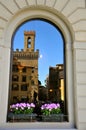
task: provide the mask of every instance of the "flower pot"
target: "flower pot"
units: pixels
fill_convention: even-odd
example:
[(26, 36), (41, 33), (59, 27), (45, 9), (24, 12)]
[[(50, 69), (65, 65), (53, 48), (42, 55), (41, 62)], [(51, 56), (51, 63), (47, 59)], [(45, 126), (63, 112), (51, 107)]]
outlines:
[(63, 116), (64, 118), (63, 114), (51, 114), (49, 115), (42, 115), (42, 120), (45, 122), (62, 122), (63, 120)]
[(28, 121), (32, 122), (36, 120), (37, 113), (36, 115), (35, 113), (29, 114), (19, 114), (9, 113), (8, 116), (8, 121), (17, 122), (15, 121), (20, 122)]

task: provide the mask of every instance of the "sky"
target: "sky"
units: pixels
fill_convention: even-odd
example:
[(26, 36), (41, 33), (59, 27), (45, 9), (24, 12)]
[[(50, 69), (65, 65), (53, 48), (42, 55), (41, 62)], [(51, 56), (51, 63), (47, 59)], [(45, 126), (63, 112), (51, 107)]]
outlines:
[(49, 68), (50, 66), (55, 67), (57, 63), (58, 64), (64, 63), (63, 62), (63, 40), (61, 35), (57, 28), (51, 24), (47, 22), (40, 20), (32, 20), (30, 21), (29, 21), (20, 26), (16, 32), (14, 37), (13, 46), (14, 50), (18, 49), (17, 48), (21, 50), (22, 49), (24, 48), (24, 31), (35, 31), (36, 35), (35, 40), (35, 50), (38, 49), (39, 49), (39, 56), (40, 54), (38, 61), (38, 68), (39, 80), (41, 81), (42, 85), (45, 85), (45, 80), (47, 76), (49, 73)]

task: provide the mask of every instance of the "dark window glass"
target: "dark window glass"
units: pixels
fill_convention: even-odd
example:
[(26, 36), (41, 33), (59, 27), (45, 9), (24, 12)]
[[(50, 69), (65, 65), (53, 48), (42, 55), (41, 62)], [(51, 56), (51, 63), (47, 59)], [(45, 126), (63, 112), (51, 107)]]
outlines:
[(18, 72), (18, 68), (17, 65), (13, 65), (12, 70), (14, 72)]
[(25, 84), (23, 85), (21, 85), (21, 91), (27, 91), (27, 85)]
[(22, 82), (26, 82), (26, 76), (22, 76)]

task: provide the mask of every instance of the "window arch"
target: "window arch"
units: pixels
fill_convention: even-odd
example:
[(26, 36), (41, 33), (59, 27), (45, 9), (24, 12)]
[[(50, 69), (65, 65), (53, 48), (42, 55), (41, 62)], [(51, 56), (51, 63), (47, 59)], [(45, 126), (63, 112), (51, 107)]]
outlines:
[[(68, 94), (67, 92), (68, 100), (67, 98), (68, 102), (68, 106), (69, 118), (70, 127), (71, 125), (73, 128), (74, 124), (74, 117), (72, 116), (73, 112), (74, 108), (73, 110), (73, 100), (72, 96), (73, 94), (73, 90), (72, 85), (73, 87), (72, 71), (73, 70), (72, 67), (72, 44), (71, 46), (72, 41), (71, 37), (72, 35), (69, 30), (68, 28), (70, 27), (66, 26), (65, 22), (62, 22), (66, 20), (64, 19), (65, 20), (60, 19), (57, 15), (55, 16), (52, 12), (44, 11), (46, 12), (45, 17), (43, 14), (45, 13), (42, 11), (42, 15), (40, 16), (39, 17), (40, 18), (44, 18), (53, 22), (56, 26), (60, 25), (59, 26), (64, 36), (65, 40), (66, 48), (65, 46), (66, 50), (65, 48), (66, 52), (65, 54), (66, 56), (66, 64), (67, 76), (66, 80), (67, 86), (67, 90)], [(10, 34), (6, 33), (10, 36), (6, 37), (6, 40), (6, 41), (10, 41), (8, 40), (7, 39), (10, 39), (11, 35), (12, 37), (13, 31), (14, 29), (15, 31), (16, 25), (16, 23), (15, 18), (14, 20), (14, 26), (15, 28), (14, 27), (11, 31), (10, 29), (11, 25), (7, 30), (7, 32), (10, 32)], [(24, 18), (24, 14), (23, 16), (20, 14), (22, 18), (22, 20), (19, 20), (17, 22), (19, 21), (19, 23), (17, 25), (19, 24), (19, 25), (25, 20)], [(34, 12), (34, 15), (31, 17), (36, 18), (39, 16), (37, 16), (38, 13), (33, 11), (31, 12)], [(52, 124), (52, 128), (57, 128), (57, 125), (56, 124)], [(31, 18), (29, 14), (27, 15), (27, 12), (25, 17), (27, 18), (26, 19), (30, 18), (29, 19)], [(49, 16), (49, 13), (53, 15)], [(43, 124), (42, 127), (40, 128), (43, 128)], [(65, 28), (65, 33), (64, 31)], [(71, 100), (71, 104), (70, 102)], [(31, 128), (31, 125), (30, 126)], [(28, 16), (28, 18), (27, 17)]]
[[(45, 90), (41, 86), (41, 92), (42, 90), (45, 94), (45, 98), (46, 97), (44, 100), (45, 103), (49, 101), (49, 102), (56, 103), (60, 103), (61, 112), (62, 112), (64, 120), (62, 121), (69, 121), (68, 116), (67, 106), (66, 93), (66, 72), (65, 55), (65, 43), (64, 38), (61, 32), (57, 26), (53, 23), (47, 20), (41, 19), (33, 19), (32, 22), (41, 22), (41, 25), (43, 21), (46, 29), (47, 30), (46, 24), (50, 26), (49, 27), (51, 26), (56, 29), (56, 31), (54, 34), (54, 30), (53, 33), (52, 32), (51, 36), (46, 34), (47, 36), (46, 40), (51, 37), (52, 37), (52, 44), (50, 40), (48, 44), (47, 43), (42, 45), (42, 43), (41, 42), (41, 46), (48, 48), (44, 50), (44, 54), (42, 55), (46, 54), (46, 53), (50, 47), (49, 54), (48, 60), (49, 64), (52, 66), (48, 66), (48, 72), (49, 70), (48, 77), (47, 79), (45, 76), (46, 80), (46, 85)], [(33, 77), (32, 78), (31, 81), (27, 79), (31, 87), (36, 85), (35, 82), (38, 82), (34, 80), (37, 78), (35, 78), (37, 70), (35, 72), (35, 69), (33, 75), (31, 72), (30, 75), (29, 74), (28, 75)], [(33, 63), (30, 67), (30, 63), (26, 64), (27, 66), (32, 68), (35, 64), (34, 64), (33, 59), (35, 54), (35, 52), (33, 52), (34, 54), (31, 61), (31, 57), (29, 61), (29, 57), (26, 62), (30, 61), (33, 62)], [(22, 65), (22, 63), (25, 58), (25, 53), (27, 52), (22, 52), (21, 63)], [(53, 38), (55, 34), (56, 33), (58, 33), (58, 37), (60, 37), (61, 41)], [(27, 41), (27, 45), (29, 46), (28, 44), (31, 44), (31, 37), (28, 37)], [(22, 83), (25, 82), (26, 82), (26, 77), (28, 76), (26, 75), (22, 77)], [(28, 96), (28, 103), (29, 101), (31, 102), (30, 96)], [(40, 98), (41, 99), (42, 98), (38, 96), (38, 100), (37, 100), (38, 102)], [(39, 49), (39, 53), (41, 49), (42, 48), (36, 48)], [(15, 52), (16, 54), (17, 59), (18, 59), (17, 54), (17, 52)], [(27, 93), (30, 93), (30, 90), (29, 92), (27, 88)], [(49, 62), (50, 59), (52, 59), (52, 62)], [(40, 92), (39, 90), (38, 95), (42, 96), (39, 94)], [(52, 53), (50, 53), (51, 51), (51, 47), (52, 49)], [(45, 65), (43, 65), (43, 68), (45, 68)], [(34, 97), (32, 98), (33, 94), (31, 97), (33, 100), (34, 98)], [(50, 64), (51, 63), (52, 63), (55, 62), (54, 64)], [(31, 33), (32, 36), (32, 32), (28, 32)], [(41, 27), (40, 30), (42, 30)], [(40, 85), (43, 86), (43, 84)], [(33, 92), (32, 90), (31, 94)], [(42, 100), (40, 101), (41, 103), (42, 101)], [(31, 51), (30, 54), (31, 56)], [(24, 65), (25, 67), (25, 62)], [(35, 23), (37, 24), (39, 23)], [(50, 27), (49, 29), (51, 29)], [(54, 45), (55, 43), (55, 47)], [(57, 47), (57, 51), (56, 49)], [(37, 65), (36, 67), (38, 67)], [(39, 78), (38, 80), (40, 80)], [(19, 95), (18, 97), (20, 97)], [(19, 54), (18, 55), (19, 57)], [(26, 95), (27, 97), (27, 94)]]

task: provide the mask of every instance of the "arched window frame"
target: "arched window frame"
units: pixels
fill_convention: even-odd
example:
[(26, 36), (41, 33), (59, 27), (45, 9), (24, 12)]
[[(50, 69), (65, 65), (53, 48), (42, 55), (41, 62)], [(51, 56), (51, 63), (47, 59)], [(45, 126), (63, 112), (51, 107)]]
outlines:
[[(5, 45), (8, 45), (8, 48), (12, 48), (9, 46), (11, 46), (11, 42), (12, 38), (11, 40), (14, 31), (18, 26), (19, 25), (25, 21), (25, 20), (30, 19), (33, 17), (34, 18), (43, 18), (49, 20), (54, 23), (55, 23), (56, 26), (60, 25), (59, 26), (59, 27), (61, 30), (63, 34), (65, 39), (66, 49), (65, 48), (66, 52), (65, 54), (66, 60), (66, 79), (67, 87), (68, 105), (69, 119), (69, 123), (65, 123), (67, 124), (65, 126), (64, 123), (59, 124), (59, 127), (58, 128), (63, 128), (63, 127), (68, 128), (70, 128), (68, 127), (73, 128), (75, 123), (74, 120), (75, 116), (74, 113), (74, 109), (73, 105), (74, 101), (72, 100), (74, 100), (73, 85), (74, 84), (73, 81), (73, 61), (72, 63), (73, 57), (72, 46), (73, 42), (72, 27), (71, 29), (70, 24), (64, 24), (66, 23), (65, 18), (61, 16), (59, 17), (57, 12), (57, 15), (52, 12), (53, 11), (49, 12), (47, 11), (49, 10), (41, 10), (41, 15), (38, 16), (39, 12), (40, 14), (40, 9), (34, 10), (36, 9), (32, 10), (31, 9), (30, 7), (30, 13), (28, 13), (29, 10), (24, 11), (22, 15), (22, 13), (18, 14), (21, 16), (21, 19), (18, 19), (18, 16), (8, 23), (12, 22), (11, 23), (6, 30), (5, 37), (6, 35), (5, 40), (7, 44)], [(46, 127), (46, 123), (38, 125), (34, 123), (34, 125), (29, 124), (29, 126), (27, 125), (28, 128), (44, 128)], [(2, 112), (4, 112), (3, 115), (4, 115), (2, 120), (0, 121), (2, 122), (6, 122), (7, 109), (6, 105), (5, 107), (6, 109)], [(48, 126), (47, 124), (47, 128), (57, 128), (57, 124), (58, 123), (53, 123), (51, 126), (50, 122)], [(4, 104), (7, 105), (7, 101), (4, 100)], [(8, 83), (7, 86), (4, 82), (4, 86), (5, 84), (7, 88), (6, 91), (7, 89), (6, 93), (8, 90), (7, 91), (8, 87)], [(8, 56), (10, 60), (10, 55), (8, 55)], [(7, 78), (7, 82), (5, 83), (9, 82)], [(6, 95), (7, 96), (8, 96), (7, 92)], [(62, 18), (61, 20), (60, 17), (62, 17)], [(3, 110), (2, 107), (1, 110)], [(7, 73), (8, 75), (8, 70)], [(32, 15), (31, 13), (32, 11)], [(69, 31), (70, 30), (72, 31)], [(10, 67), (10, 64), (9, 65)], [(3, 89), (2, 90), (3, 92)]]

